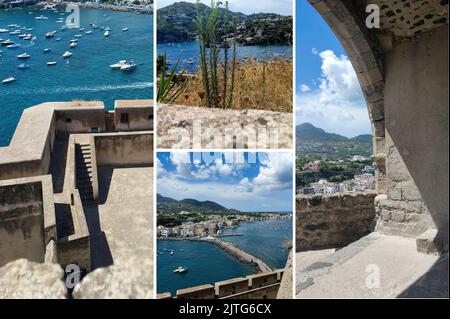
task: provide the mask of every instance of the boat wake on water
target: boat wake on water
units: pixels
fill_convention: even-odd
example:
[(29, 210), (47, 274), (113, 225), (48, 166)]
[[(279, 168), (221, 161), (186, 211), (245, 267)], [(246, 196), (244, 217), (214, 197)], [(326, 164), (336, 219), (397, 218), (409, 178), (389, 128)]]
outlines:
[(22, 90), (17, 89), (11, 90), (6, 91), (4, 95), (13, 94), (19, 95), (40, 94), (54, 94), (76, 92), (90, 92), (107, 91), (111, 91), (129, 89), (145, 89), (153, 87), (153, 82), (136, 82), (134, 83), (118, 85), (109, 85), (89, 86), (67, 87), (57, 86), (59, 87), (49, 87), (41, 89), (30, 89), (25, 92)]

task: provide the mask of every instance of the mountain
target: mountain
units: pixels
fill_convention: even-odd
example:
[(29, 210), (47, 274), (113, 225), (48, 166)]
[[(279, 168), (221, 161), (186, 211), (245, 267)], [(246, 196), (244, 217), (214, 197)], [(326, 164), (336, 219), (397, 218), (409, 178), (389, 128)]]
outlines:
[(331, 159), (345, 159), (354, 155), (360, 155), (366, 157), (370, 157), (372, 153), (372, 136), (368, 134), (359, 135), (352, 138), (348, 138), (339, 134), (329, 133), (322, 129), (316, 127), (310, 123), (304, 123), (296, 126), (296, 148), (298, 154), (316, 157), (321, 157)]
[(157, 209), (158, 213), (178, 213), (182, 211), (202, 213), (208, 214), (219, 213), (239, 213), (239, 211), (234, 209), (229, 209), (215, 202), (211, 201), (200, 201), (193, 199), (184, 199), (179, 201), (174, 199), (157, 194)]
[[(290, 43), (292, 39), (292, 27), (293, 29), (292, 17), (268, 13), (261, 13), (248, 15), (238, 12), (233, 12), (229, 11), (229, 17), (237, 22), (236, 25), (237, 34), (236, 39), (238, 43), (243, 45), (260, 44)], [(197, 36), (197, 28), (194, 21), (197, 14), (197, 6), (195, 3), (181, 2), (177, 2), (157, 10), (157, 37), (158, 43), (170, 43), (190, 41), (195, 40)], [(199, 4), (199, 11), (201, 15), (205, 17), (211, 13), (212, 9), (205, 4)], [(220, 21), (222, 21), (224, 9), (220, 9), (221, 13)], [(224, 35), (219, 30), (219, 38)], [(223, 24), (219, 21), (219, 26)]]

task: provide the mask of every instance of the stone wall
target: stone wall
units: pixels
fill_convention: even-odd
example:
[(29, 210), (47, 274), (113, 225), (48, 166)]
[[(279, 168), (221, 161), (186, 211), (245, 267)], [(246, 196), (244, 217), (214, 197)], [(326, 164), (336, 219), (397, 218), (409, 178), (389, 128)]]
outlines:
[(307, 196), (299, 195), (296, 200), (296, 250), (301, 251), (314, 249), (340, 247), (345, 246), (373, 231), (375, 227), (376, 218), (374, 201), (376, 194), (372, 193), (353, 193), (349, 194), (321, 195)]
[(44, 222), (44, 204), (42, 186), (42, 182), (36, 181), (26, 182), (15, 180), (10, 180), (6, 181), (0, 181), (0, 266), (19, 258), (25, 258), (37, 262), (43, 262), (45, 258), (45, 249), (46, 245), (45, 241)]
[(448, 171), (448, 44), (448, 28), (444, 26), (426, 33), (414, 41), (403, 43), (385, 54), (386, 76), (385, 99), (386, 129), (386, 149), (387, 197), (380, 196), (378, 202), (378, 213), (380, 217), (377, 229), (383, 233), (417, 237), (429, 227), (448, 230), (448, 208), (449, 204)]
[(153, 165), (153, 133), (143, 131), (145, 132), (133, 133), (129, 132), (99, 134), (95, 135), (95, 143), (97, 162), (97, 166), (122, 166), (145, 165)]
[(292, 113), (276, 112), (250, 109), (238, 110), (172, 105), (159, 104), (157, 109), (158, 115), (158, 148), (167, 149), (184, 149), (199, 148), (222, 149), (237, 149), (241, 148), (250, 149), (262, 148), (267, 149), (292, 149), (293, 130), (292, 125)]
[[(231, 279), (215, 283), (213, 286), (209, 284), (178, 290), (176, 297), (179, 299), (276, 299), (280, 287), (280, 283), (284, 274), (284, 270), (278, 270), (276, 271), (256, 274), (245, 277)], [(171, 293), (163, 293), (158, 295), (158, 299), (168, 299), (172, 298)]]

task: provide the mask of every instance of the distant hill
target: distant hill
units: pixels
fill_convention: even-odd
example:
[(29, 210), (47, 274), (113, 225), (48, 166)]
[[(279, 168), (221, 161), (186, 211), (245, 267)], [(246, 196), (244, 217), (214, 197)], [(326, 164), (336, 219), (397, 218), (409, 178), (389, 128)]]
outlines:
[(310, 156), (319, 156), (331, 159), (344, 159), (356, 155), (370, 157), (372, 153), (372, 136), (368, 134), (360, 135), (350, 138), (334, 133), (329, 133), (320, 128), (316, 127), (310, 123), (304, 123), (296, 126), (296, 145), (297, 153)]
[[(288, 43), (292, 43), (292, 27), (293, 29), (292, 17), (269, 13), (261, 13), (248, 15), (238, 12), (230, 12), (229, 16), (237, 22), (237, 42), (242, 45), (259, 44), (267, 44)], [(195, 3), (181, 2), (177, 2), (159, 9), (157, 13), (157, 39), (158, 43), (170, 43), (190, 41), (195, 40), (197, 36), (197, 28), (194, 21), (197, 14), (197, 7)], [(201, 15), (206, 16), (213, 10), (204, 4), (200, 4), (199, 11)], [(222, 14), (220, 20), (222, 20), (224, 9), (221, 9)]]
[(210, 214), (217, 213), (239, 213), (239, 211), (234, 209), (229, 209), (215, 202), (211, 201), (200, 201), (193, 199), (184, 199), (179, 201), (174, 199), (157, 194), (157, 211), (160, 213), (178, 213), (182, 211)]

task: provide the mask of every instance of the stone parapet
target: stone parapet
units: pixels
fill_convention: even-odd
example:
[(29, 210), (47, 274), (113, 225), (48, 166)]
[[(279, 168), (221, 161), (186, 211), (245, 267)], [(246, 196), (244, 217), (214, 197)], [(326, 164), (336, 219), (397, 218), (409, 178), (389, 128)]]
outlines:
[(297, 251), (345, 246), (358, 239), (368, 234), (374, 230), (376, 221), (375, 206), (376, 193), (351, 193), (347, 194), (337, 194), (308, 196), (298, 195), (296, 201), (296, 247)]

